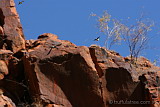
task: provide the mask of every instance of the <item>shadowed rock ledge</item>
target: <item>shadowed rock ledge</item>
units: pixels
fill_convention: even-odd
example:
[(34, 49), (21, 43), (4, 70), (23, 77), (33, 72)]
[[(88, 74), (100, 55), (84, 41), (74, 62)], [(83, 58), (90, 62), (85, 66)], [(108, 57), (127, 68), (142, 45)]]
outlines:
[(22, 28), (20, 22), (19, 17), (16, 11), (14, 1), (12, 0), (0, 0), (0, 90), (0, 106), (5, 107), (27, 107), (90, 107), (131, 107), (135, 106), (140, 107), (159, 107), (159, 86), (160, 68), (153, 65), (150, 61), (143, 57), (140, 57), (135, 65), (130, 65), (130, 57), (122, 57), (119, 53), (112, 51), (106, 49), (95, 45), (89, 47), (83, 46), (78, 46), (66, 40), (60, 40), (56, 35), (49, 33), (45, 33), (39, 36), (38, 36), (37, 40), (25, 40), (23, 34)]

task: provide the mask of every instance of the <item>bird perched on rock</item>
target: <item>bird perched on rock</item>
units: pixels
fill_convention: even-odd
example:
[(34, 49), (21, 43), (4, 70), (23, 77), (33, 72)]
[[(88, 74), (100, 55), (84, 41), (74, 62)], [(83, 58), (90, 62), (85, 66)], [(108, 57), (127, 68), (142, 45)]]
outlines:
[(54, 45), (49, 48), (51, 48), (47, 55), (49, 55), (53, 48), (59, 49), (57, 47), (57, 46), (61, 46), (62, 44), (63, 43), (58, 43), (58, 42), (54, 44), (51, 45)]
[(55, 46), (51, 46), (49, 52), (46, 54), (49, 55), (53, 48), (58, 48)]
[(95, 39), (93, 40), (95, 41), (99, 41), (100, 40), (100, 36)]
[(19, 1), (18, 5), (22, 4), (24, 1)]

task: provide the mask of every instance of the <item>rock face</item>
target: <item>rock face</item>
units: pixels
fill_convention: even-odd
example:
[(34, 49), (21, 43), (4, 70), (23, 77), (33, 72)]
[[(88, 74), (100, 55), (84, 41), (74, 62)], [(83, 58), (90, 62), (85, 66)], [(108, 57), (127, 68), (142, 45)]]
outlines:
[(16, 107), (14, 103), (13, 103), (11, 99), (3, 95), (3, 91), (1, 89), (0, 92), (0, 107)]
[(0, 60), (0, 80), (1, 80), (5, 77), (3, 76), (8, 74), (8, 68), (6, 64), (3, 60)]
[[(25, 73), (28, 74), (28, 80), (30, 81), (29, 86), (31, 90), (32, 96), (36, 96), (41, 98), (48, 102), (66, 106), (66, 107), (70, 107), (75, 106), (73, 107), (96, 106), (104, 106), (102, 97), (101, 96), (101, 91), (99, 88), (100, 84), (99, 83), (99, 78), (89, 53), (89, 49), (86, 47), (78, 47), (78, 48), (73, 44), (68, 41), (64, 41), (60, 40), (57, 39), (57, 36), (48, 34), (44, 34), (43, 38), (42, 39), (40, 35), (38, 40), (33, 43), (33, 48), (29, 49), (28, 52), (29, 56), (28, 58), (24, 58), (24, 63)], [(50, 51), (50, 46), (57, 46), (51, 50), (50, 54), (47, 53)]]
[(4, 46), (6, 50), (7, 49), (8, 49), (14, 52), (15, 53), (21, 49), (25, 49), (25, 42), (23, 33), (21, 24), (20, 23), (19, 15), (17, 14), (14, 2), (13, 0), (0, 0), (0, 38), (2, 43), (3, 41), (3, 43), (0, 47), (1, 49), (2, 47), (3, 49), (3, 45), (5, 45), (7, 46)]
[(77, 46), (69, 41), (63, 40), (59, 40), (57, 36), (53, 34), (49, 33), (45, 33), (39, 36), (37, 40), (24, 40), (24, 38), (18, 15), (14, 6), (15, 5), (13, 0), (0, 0), (0, 90), (0, 107), (15, 107), (15, 105), (18, 107), (25, 107), (29, 106), (34, 107), (135, 107), (133, 106), (142, 107), (160, 107), (159, 103), (160, 99), (159, 91), (160, 85), (160, 68), (153, 65), (150, 61), (143, 57), (138, 58), (137, 62), (132, 64), (129, 57), (123, 57), (119, 55), (119, 53), (112, 51), (106, 49), (95, 45), (89, 47), (83, 46)]
[[(38, 37), (39, 39), (33, 42), (27, 50), (27, 55), (23, 58), (25, 73), (27, 75), (27, 79), (30, 81), (29, 84), (30, 92), (31, 96), (35, 96), (40, 99), (47, 103), (51, 103), (68, 107), (119, 107), (119, 103), (122, 106), (127, 105), (127, 107), (131, 107), (135, 106), (142, 107), (150, 107), (154, 106), (154, 102), (158, 102), (157, 97), (158, 99), (158, 83), (159, 77), (158, 73), (160, 69), (152, 64), (146, 59), (142, 57), (138, 59), (137, 65), (130, 65), (129, 58), (125, 58), (121, 56), (116, 52), (107, 50), (103, 48), (96, 46), (87, 47), (83, 46), (78, 47), (68, 41), (59, 40), (56, 35), (50, 34), (43, 34)], [(154, 78), (157, 77), (157, 80)]]
[[(97, 69), (101, 75), (103, 98), (104, 102), (107, 107), (119, 107), (123, 106), (132, 107), (136, 105), (136, 106), (141, 107), (149, 107), (156, 106), (152, 104), (154, 104), (160, 102), (157, 100), (155, 100), (153, 96), (153, 92), (149, 91), (151, 86), (155, 90), (154, 93), (156, 93), (156, 99), (158, 98), (158, 89), (157, 91), (159, 80), (159, 74), (158, 74), (160, 69), (151, 64), (148, 60), (142, 57), (138, 59), (136, 65), (130, 65), (129, 60), (128, 58), (125, 58), (119, 55), (118, 53), (110, 51), (106, 51), (105, 49), (98, 47), (90, 47), (90, 53), (96, 66), (99, 69)], [(150, 77), (147, 81), (146, 77)], [(158, 79), (156, 81), (155, 77), (156, 78)], [(152, 85), (155, 84), (155, 86)]]

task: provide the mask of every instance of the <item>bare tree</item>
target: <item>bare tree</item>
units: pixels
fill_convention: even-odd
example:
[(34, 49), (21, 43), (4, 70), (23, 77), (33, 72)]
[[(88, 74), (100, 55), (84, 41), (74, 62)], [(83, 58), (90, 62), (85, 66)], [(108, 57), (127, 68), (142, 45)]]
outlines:
[(98, 22), (97, 28), (98, 27), (100, 31), (100, 32), (104, 34), (106, 37), (105, 43), (104, 44), (107, 49), (109, 49), (114, 45), (120, 43), (121, 39), (121, 27), (122, 25), (118, 20), (112, 19), (110, 13), (109, 15), (107, 11), (104, 11), (104, 12), (102, 16), (98, 16), (95, 14), (91, 14), (91, 16), (97, 16)]
[(131, 59), (131, 63), (132, 63), (137, 60), (138, 57), (141, 51), (142, 52), (145, 48), (146, 50), (148, 42), (151, 38), (148, 34), (149, 31), (151, 31), (151, 27), (154, 25), (153, 21), (152, 21), (148, 19), (143, 20), (143, 17), (140, 18), (140, 19), (136, 21), (136, 23), (127, 27), (128, 26), (124, 26), (123, 32), (123, 36), (122, 37), (125, 42), (129, 48), (130, 55)]
[(153, 21), (152, 21), (148, 19), (144, 19), (143, 15), (142, 14), (138, 21), (137, 19), (135, 23), (131, 25), (123, 24), (119, 21), (115, 19), (112, 19), (110, 14), (107, 13), (107, 11), (104, 11), (103, 15), (100, 17), (95, 14), (92, 14), (92, 16), (97, 16), (98, 20), (98, 27), (101, 33), (102, 32), (106, 37), (105, 43), (106, 48), (110, 49), (113, 45), (121, 43), (122, 40), (124, 40), (127, 45), (129, 49), (131, 61), (132, 64), (137, 59), (140, 53), (141, 52), (145, 49), (146, 49), (148, 42), (150, 38), (148, 34), (149, 31), (151, 31), (151, 27), (154, 25)]

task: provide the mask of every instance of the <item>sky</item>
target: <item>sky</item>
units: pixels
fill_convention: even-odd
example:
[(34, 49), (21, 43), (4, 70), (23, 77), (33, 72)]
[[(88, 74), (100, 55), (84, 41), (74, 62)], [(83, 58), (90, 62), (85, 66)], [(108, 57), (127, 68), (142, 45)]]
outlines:
[[(99, 31), (96, 26), (97, 22), (95, 18), (89, 16), (92, 12), (98, 15), (102, 15), (103, 11), (107, 10), (110, 15), (114, 18), (120, 20), (126, 19), (130, 16), (131, 23), (138, 18), (139, 18), (142, 13), (145, 13), (145, 17), (149, 18), (155, 22), (155, 26), (149, 34), (154, 37), (149, 43), (149, 48), (140, 54), (146, 57), (151, 61), (155, 60), (159, 60), (160, 56), (160, 48), (159, 50), (160, 42), (160, 37), (159, 33), (160, 31), (159, 27), (160, 23), (160, 15), (158, 12), (160, 9), (160, 0), (62, 0), (24, 0), (23, 5), (18, 5), (19, 0), (15, 0), (16, 5), (20, 18), (26, 39), (37, 39), (38, 35), (45, 33), (52, 33), (58, 35), (59, 39), (64, 40), (68, 40), (75, 44), (79, 46), (89, 46), (93, 44), (98, 44), (96, 45), (104, 46), (105, 35), (101, 35), (101, 39), (97, 42), (93, 41), (96, 37), (100, 36)], [(127, 46), (123, 45), (124, 46), (115, 46), (111, 49), (119, 52), (123, 56), (128, 56), (129, 52)]]

